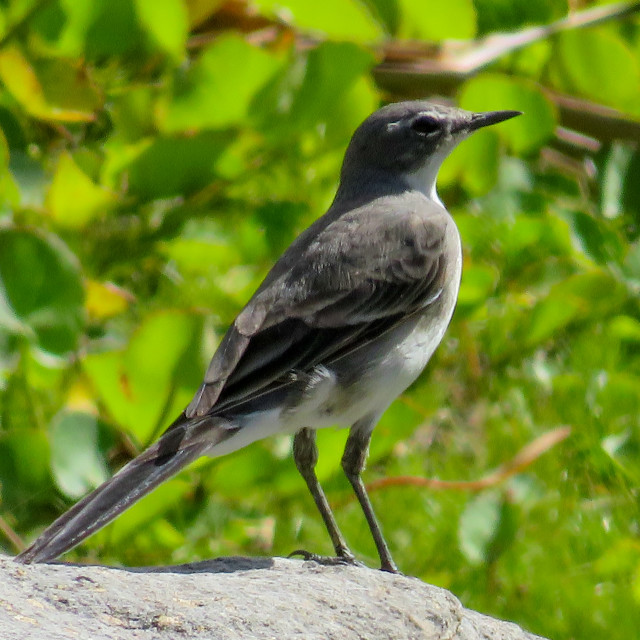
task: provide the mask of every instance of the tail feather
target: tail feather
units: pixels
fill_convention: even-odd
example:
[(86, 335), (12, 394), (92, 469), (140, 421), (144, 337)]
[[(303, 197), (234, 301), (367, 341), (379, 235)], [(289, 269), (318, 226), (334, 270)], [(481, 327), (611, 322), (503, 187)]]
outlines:
[(212, 423), (210, 416), (188, 422), (182, 415), (164, 434), (157, 442), (127, 464), (112, 477), (62, 515), (44, 531), (32, 545), (16, 557), (17, 561), (24, 563), (46, 562), (55, 558), (74, 547), (107, 524), (125, 510), (161, 483), (204, 454), (213, 446), (233, 435), (237, 429), (227, 423)]

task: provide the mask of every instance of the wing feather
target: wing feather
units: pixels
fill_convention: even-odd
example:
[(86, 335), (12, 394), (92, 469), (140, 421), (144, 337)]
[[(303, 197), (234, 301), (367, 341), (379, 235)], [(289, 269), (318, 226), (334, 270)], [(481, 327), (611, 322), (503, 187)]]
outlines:
[(263, 285), (245, 307), (225, 336), (209, 367), (203, 384), (186, 411), (187, 416), (214, 415), (286, 382), (293, 372), (306, 371), (341, 355), (388, 330), (405, 317), (431, 304), (441, 293), (447, 268), (445, 246), (447, 224), (452, 224), (443, 209), (423, 202), (420, 206), (428, 208), (419, 215), (413, 210), (393, 211), (383, 204), (369, 206), (365, 215), (358, 210), (338, 218), (303, 247), (291, 247), (298, 252), (295, 257), (288, 251), (275, 266)]

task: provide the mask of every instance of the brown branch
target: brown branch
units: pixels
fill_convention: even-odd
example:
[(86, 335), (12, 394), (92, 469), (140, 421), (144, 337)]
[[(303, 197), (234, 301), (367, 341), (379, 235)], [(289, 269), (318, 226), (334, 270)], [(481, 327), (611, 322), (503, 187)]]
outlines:
[(445, 43), (437, 56), (421, 56), (416, 60), (400, 64), (392, 59), (402, 53), (402, 46), (396, 43), (386, 47), (385, 56), (390, 62), (384, 62), (376, 68), (375, 72), (382, 85), (387, 73), (426, 76), (459, 76), (458, 83), (508, 54), (567, 30), (590, 27), (609, 21), (626, 17), (640, 11), (640, 2), (625, 2), (602, 6), (580, 12), (573, 13), (551, 24), (533, 27), (513, 33), (490, 35), (483, 39), (461, 46), (457, 43)]
[(552, 447), (566, 439), (571, 434), (571, 428), (563, 425), (544, 434), (523, 448), (512, 460), (480, 479), (473, 481), (450, 481), (413, 476), (402, 476), (380, 479), (367, 484), (367, 490), (373, 491), (395, 486), (417, 486), (431, 489), (446, 490), (479, 491), (499, 484), (528, 467)]
[[(413, 54), (421, 57), (407, 61), (399, 44), (393, 44), (387, 48), (384, 62), (374, 69), (373, 74), (379, 86), (395, 96), (406, 98), (419, 98), (435, 94), (452, 96), (465, 80), (502, 57), (535, 42), (570, 29), (591, 27), (610, 20), (624, 18), (640, 11), (640, 1), (601, 6), (571, 15), (546, 26), (533, 27), (513, 34), (492, 35), (481, 41), (462, 46), (447, 44), (438, 52), (423, 47), (421, 55), (414, 49)], [(617, 110), (587, 100), (566, 95), (541, 87), (548, 99), (556, 105), (561, 125), (603, 142), (608, 142), (619, 139), (640, 143), (640, 121)]]
[(563, 126), (575, 130), (604, 142), (608, 142), (619, 139), (626, 140), (636, 143), (640, 143), (640, 121), (624, 114), (615, 109), (579, 98), (558, 93), (548, 89), (544, 89), (546, 96), (555, 104), (559, 111), (560, 120)]

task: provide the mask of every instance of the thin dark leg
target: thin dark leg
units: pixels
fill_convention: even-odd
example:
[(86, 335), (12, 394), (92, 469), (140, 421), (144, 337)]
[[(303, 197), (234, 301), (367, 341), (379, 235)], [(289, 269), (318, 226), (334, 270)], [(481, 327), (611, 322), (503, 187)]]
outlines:
[(364, 469), (371, 435), (370, 422), (365, 423), (356, 423), (350, 431), (342, 459), (342, 467), (356, 494), (369, 526), (380, 558), (382, 570), (394, 573), (399, 572), (392, 558), (360, 475)]
[[(352, 562), (356, 560), (349, 549), (339, 529), (336, 521), (323, 490), (314, 471), (318, 458), (315, 431), (308, 428), (303, 428), (295, 435), (293, 445), (293, 454), (296, 466), (304, 479), (314, 499), (318, 509), (322, 517), (338, 558)], [(293, 552), (312, 559), (314, 556), (305, 552)]]

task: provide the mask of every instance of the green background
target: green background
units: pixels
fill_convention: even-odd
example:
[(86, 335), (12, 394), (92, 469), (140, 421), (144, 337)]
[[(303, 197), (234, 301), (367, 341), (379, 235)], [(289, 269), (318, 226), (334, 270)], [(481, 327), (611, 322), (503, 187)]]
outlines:
[[(640, 532), (638, 490), (640, 479), (640, 17), (613, 5), (571, 2), (573, 18), (602, 10), (613, 18), (582, 28), (568, 24), (527, 40), (531, 26), (552, 24), (568, 16), (568, 3), (558, 0), (448, 0), (292, 0), (225, 3), (213, 0), (4, 0), (0, 13), (0, 549), (15, 554), (70, 505), (152, 441), (189, 401), (222, 334), (287, 244), (330, 205), (348, 136), (363, 119), (384, 102), (442, 93), (469, 110), (521, 109), (525, 116), (478, 134), (458, 147), (440, 172), (440, 195), (460, 226), (466, 256), (459, 305), (446, 338), (423, 376), (389, 409), (374, 433), (366, 479), (395, 559), (404, 572), (451, 590), (468, 606), (513, 621), (549, 638), (632, 638), (640, 627)], [(330, 554), (329, 538), (290, 456), (291, 438), (282, 435), (218, 460), (203, 460), (163, 486), (66, 557), (70, 560), (138, 565), (175, 563), (221, 555), (286, 555), (297, 547)], [(347, 431), (320, 432), (318, 472), (351, 548), (371, 567), (377, 564), (375, 549), (339, 463)], [(522, 38), (521, 46), (499, 48), (478, 65), (486, 38), (502, 33)], [(460, 482), (443, 486), (414, 486), (416, 477)], [(523, 463), (517, 453), (534, 443)], [(386, 485), (384, 478), (411, 477)]]

